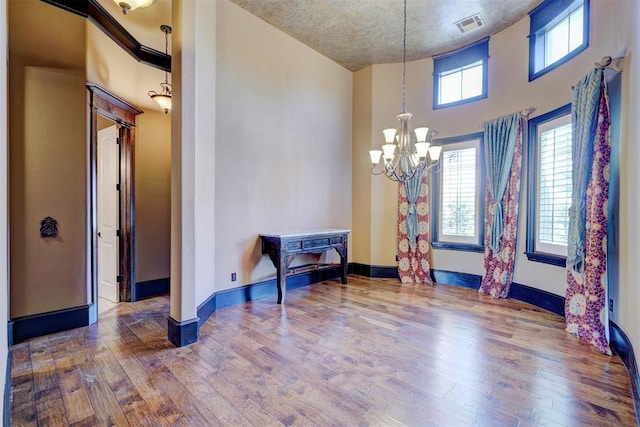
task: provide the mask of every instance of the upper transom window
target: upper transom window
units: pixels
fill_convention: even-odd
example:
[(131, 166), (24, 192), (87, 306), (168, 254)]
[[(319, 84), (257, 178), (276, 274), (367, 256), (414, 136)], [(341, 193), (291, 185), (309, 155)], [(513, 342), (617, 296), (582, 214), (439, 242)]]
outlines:
[(530, 46), (529, 51), (530, 58), (529, 65), (529, 82), (567, 61), (588, 47), (589, 35), (589, 0), (546, 0), (529, 14), (531, 19), (529, 41)]
[(434, 109), (458, 105), (487, 97), (487, 75), (488, 47), (489, 37), (456, 51), (434, 57)]

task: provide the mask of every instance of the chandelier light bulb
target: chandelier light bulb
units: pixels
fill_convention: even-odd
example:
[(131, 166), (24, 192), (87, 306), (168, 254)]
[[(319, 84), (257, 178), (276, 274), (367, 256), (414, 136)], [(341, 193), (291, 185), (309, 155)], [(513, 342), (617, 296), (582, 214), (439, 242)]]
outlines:
[(369, 152), (371, 160), (371, 163), (374, 165), (378, 165), (380, 161), (383, 151), (381, 150), (370, 150)]
[(385, 141), (388, 145), (394, 143), (394, 139), (396, 135), (397, 131), (396, 129), (392, 128), (387, 128), (389, 129), (385, 129), (382, 131), (384, 135)]
[(419, 127), (414, 130), (416, 137), (417, 141), (420, 142), (426, 142), (429, 129), (428, 127)]

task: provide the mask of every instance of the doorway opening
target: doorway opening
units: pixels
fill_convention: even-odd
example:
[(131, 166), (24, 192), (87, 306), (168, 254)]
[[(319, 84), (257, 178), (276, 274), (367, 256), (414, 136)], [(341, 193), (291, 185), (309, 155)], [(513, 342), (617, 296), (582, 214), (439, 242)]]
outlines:
[(119, 127), (116, 123), (98, 114), (97, 125), (97, 186), (97, 253), (98, 257), (97, 274), (98, 315), (111, 309), (120, 301), (119, 286), (119, 222), (120, 215), (119, 206), (119, 175), (118, 170), (119, 156), (118, 149)]
[(142, 111), (95, 84), (88, 83), (89, 129), (89, 177), (88, 181), (89, 201), (89, 234), (88, 238), (90, 255), (89, 271), (92, 300), (99, 313), (119, 302), (135, 301), (135, 258), (134, 239), (135, 233), (134, 175), (135, 119)]

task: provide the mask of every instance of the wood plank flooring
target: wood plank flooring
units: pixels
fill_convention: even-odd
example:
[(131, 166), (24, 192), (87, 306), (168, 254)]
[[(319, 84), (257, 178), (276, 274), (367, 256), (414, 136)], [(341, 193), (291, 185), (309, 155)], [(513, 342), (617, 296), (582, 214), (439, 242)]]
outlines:
[(18, 426), (206, 426), (210, 425), (249, 426), (309, 425), (320, 426), (468, 426), (636, 426), (628, 376), (618, 356), (608, 357), (564, 332), (564, 319), (521, 302), (483, 297), (473, 290), (451, 286), (400, 285), (394, 280), (350, 276), (348, 286), (333, 280), (290, 291), (285, 306), (275, 305), (275, 297), (219, 310), (202, 327), (198, 344), (176, 349), (166, 340), (168, 296), (119, 305), (102, 316), (96, 325), (42, 337), (13, 346), (12, 391), (12, 424)]

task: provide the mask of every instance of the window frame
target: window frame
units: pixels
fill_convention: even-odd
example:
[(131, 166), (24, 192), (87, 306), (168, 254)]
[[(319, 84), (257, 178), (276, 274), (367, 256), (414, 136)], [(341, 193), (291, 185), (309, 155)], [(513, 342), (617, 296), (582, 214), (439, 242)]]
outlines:
[[(433, 77), (433, 110), (445, 108), (453, 107), (484, 99), (488, 97), (488, 70), (489, 48), (489, 36), (483, 39), (457, 50), (433, 57), (434, 66)], [(462, 72), (464, 68), (482, 60), (482, 90), (481, 94), (473, 97), (443, 104), (439, 104), (440, 92), (440, 77), (444, 74), (450, 74), (456, 70)]]
[(478, 199), (478, 211), (476, 217), (478, 224), (478, 242), (474, 244), (466, 243), (459, 243), (447, 241), (439, 241), (439, 229), (440, 211), (439, 207), (441, 187), (441, 180), (439, 172), (433, 173), (432, 180), (433, 184), (431, 194), (431, 211), (433, 212), (431, 220), (432, 241), (431, 248), (472, 252), (484, 252), (485, 228), (485, 206), (486, 184), (486, 168), (484, 154), (484, 132), (478, 132), (464, 135), (434, 140), (432, 144), (444, 147), (443, 152), (440, 158), (444, 158), (444, 153), (447, 145), (451, 145), (478, 140), (477, 162), (479, 169), (477, 173)]
[(536, 237), (538, 217), (537, 215), (538, 193), (538, 130), (539, 126), (550, 121), (554, 120), (571, 113), (571, 102), (558, 108), (529, 120), (528, 129), (527, 166), (528, 171), (527, 178), (527, 217), (525, 254), (529, 261), (564, 267), (566, 266), (566, 256), (554, 254), (538, 251), (536, 247)]
[[(589, 47), (590, 23), (590, 0), (546, 0), (529, 12), (530, 20), (529, 49), (529, 82), (538, 78), (559, 67), (569, 61)], [(536, 71), (535, 67), (537, 56), (545, 54), (544, 43), (544, 37), (548, 31), (578, 8), (581, 1), (583, 8), (583, 40), (582, 44), (555, 62)]]

